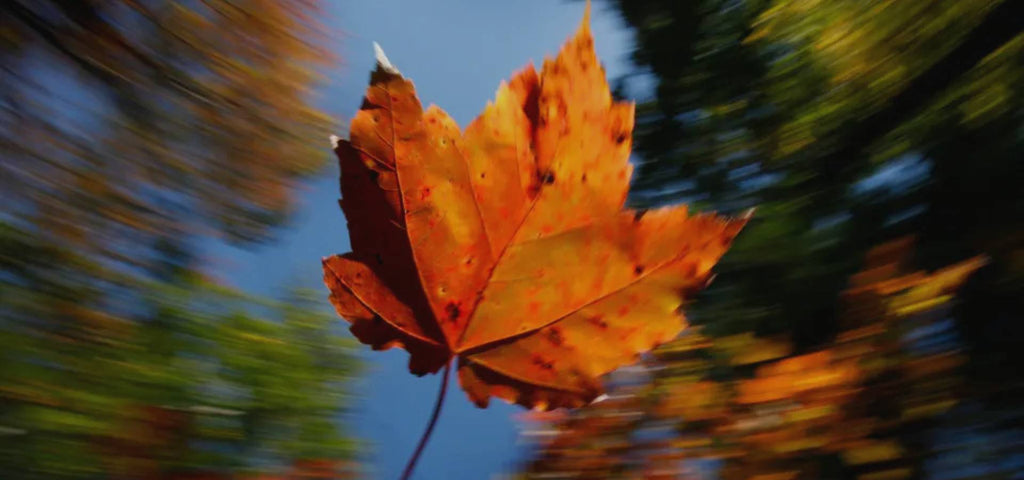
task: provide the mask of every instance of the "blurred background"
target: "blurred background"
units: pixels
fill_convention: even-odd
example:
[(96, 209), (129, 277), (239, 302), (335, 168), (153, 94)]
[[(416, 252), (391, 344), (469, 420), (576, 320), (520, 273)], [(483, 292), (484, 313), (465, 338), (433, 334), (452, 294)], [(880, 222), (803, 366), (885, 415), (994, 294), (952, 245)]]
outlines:
[[(682, 203), (732, 214), (756, 205), (756, 215), (718, 268), (718, 278), (685, 310), (693, 327), (637, 364), (610, 375), (609, 399), (576, 411), (529, 415), (504, 404), (478, 411), (461, 394), (452, 394), (415, 478), (632, 479), (1024, 479), (1022, 280), (1024, 148), (1024, 3), (1008, 0), (594, 0), (595, 45), (617, 96), (637, 102), (632, 206)], [(328, 134), (344, 134), (372, 68), (371, 41), (378, 41), (427, 103), (437, 103), (465, 126), (515, 69), (556, 52), (582, 17), (583, 2), (547, 0), (500, 2), (381, 0), (8, 0), (1, 5), (3, 215), (0, 219), (0, 479), (266, 479), (396, 478), (428, 419), (438, 379), (408, 375), (403, 351), (371, 352), (355, 343), (329, 306), (320, 279), (320, 257), (349, 250)]]

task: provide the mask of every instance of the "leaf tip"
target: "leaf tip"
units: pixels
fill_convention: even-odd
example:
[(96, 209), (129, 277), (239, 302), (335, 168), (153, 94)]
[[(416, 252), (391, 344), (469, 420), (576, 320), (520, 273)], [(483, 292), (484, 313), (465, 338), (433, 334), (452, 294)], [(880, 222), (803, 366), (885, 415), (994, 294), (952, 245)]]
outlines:
[[(592, 405), (595, 404), (602, 402), (608, 399), (610, 397), (606, 394), (601, 394), (592, 400), (590, 404)], [(589, 6), (589, 1), (588, 4)]]
[(751, 207), (745, 211), (741, 214), (740, 218), (744, 220), (749, 220), (753, 216), (757, 209), (756, 207)]
[(396, 75), (401, 75), (400, 71), (392, 64), (380, 46), (377, 42), (373, 42), (374, 53), (378, 68), (388, 73)]
[(586, 0), (582, 18), (575, 34), (575, 38), (580, 39), (578, 38), (589, 37), (591, 34), (590, 30), (591, 16), (591, 0)]

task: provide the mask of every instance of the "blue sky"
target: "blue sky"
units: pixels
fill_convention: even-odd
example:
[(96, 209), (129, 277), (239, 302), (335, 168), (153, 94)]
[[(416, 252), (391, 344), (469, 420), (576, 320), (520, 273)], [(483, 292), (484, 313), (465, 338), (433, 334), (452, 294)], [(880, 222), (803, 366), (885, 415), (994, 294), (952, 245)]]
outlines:
[[(422, 103), (442, 106), (462, 127), (469, 123), (493, 96), (500, 81), (531, 61), (539, 66), (546, 55), (554, 55), (579, 24), (584, 5), (579, 1), (521, 0), (510, 2), (468, 0), (329, 0), (325, 22), (332, 31), (342, 63), (333, 71), (318, 103), (344, 125), (359, 106), (373, 63), (372, 42), (377, 41), (404, 75), (414, 81)], [(273, 243), (247, 252), (223, 246), (211, 247), (209, 269), (236, 286), (253, 293), (274, 295), (296, 283), (323, 289), (325, 308), (329, 308), (321, 282), (320, 257), (349, 250), (345, 221), (336, 203), (338, 197), (337, 166), (333, 159), (323, 175), (303, 186), (300, 209), (291, 225)], [(416, 378), (406, 371), (407, 354), (403, 351), (371, 352), (366, 346), (361, 350), (368, 368), (357, 389), (362, 397), (352, 423), (358, 435), (370, 443), (369, 478), (397, 478), (428, 420), (440, 380), (438, 375)], [(523, 457), (514, 415), (523, 409), (497, 401), (485, 410), (475, 408), (453, 381), (438, 427), (416, 470), (416, 479), (486, 479), (514, 470)], [(612, 79), (626, 72), (630, 38), (614, 13), (597, 4), (591, 17), (597, 51)], [(308, 140), (322, 144), (326, 155), (331, 154), (328, 138)]]

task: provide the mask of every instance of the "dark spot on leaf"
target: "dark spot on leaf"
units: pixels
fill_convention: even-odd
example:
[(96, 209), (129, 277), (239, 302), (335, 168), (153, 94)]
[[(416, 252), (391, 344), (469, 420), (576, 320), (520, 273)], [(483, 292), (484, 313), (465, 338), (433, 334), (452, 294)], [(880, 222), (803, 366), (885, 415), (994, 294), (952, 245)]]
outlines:
[(547, 337), (550, 342), (556, 346), (560, 346), (564, 344), (564, 338), (559, 328), (553, 327), (547, 331)]
[(590, 317), (586, 320), (600, 329), (604, 330), (608, 328), (608, 325), (606, 321), (604, 321), (603, 317), (599, 315)]
[(445, 308), (446, 313), (448, 316), (448, 320), (454, 323), (457, 321), (461, 313), (460, 305), (456, 302), (449, 302)]
[(481, 172), (479, 176), (482, 179), (486, 178), (486, 172)]
[(554, 183), (555, 181), (555, 176), (553, 172), (549, 171), (543, 175), (542, 179), (543, 183), (549, 185)]
[(642, 264), (637, 264), (634, 268), (634, 274), (636, 275), (640, 275), (644, 273), (645, 268)]
[(616, 137), (615, 140), (617, 144), (621, 144), (625, 142), (626, 141), (628, 137), (626, 133), (622, 132), (623, 133), (619, 133)]
[(533, 355), (531, 358), (531, 362), (535, 365), (545, 370), (553, 370), (553, 362), (546, 360), (538, 355)]
[(582, 183), (586, 183), (587, 181), (587, 177), (586, 173), (584, 173), (581, 178)]
[(380, 175), (379, 171), (373, 170), (372, 169), (368, 171), (368, 175), (373, 182), (377, 182), (378, 179)]
[(540, 189), (540, 185), (535, 182), (533, 182), (528, 186), (527, 191), (529, 198), (535, 198), (538, 194)]

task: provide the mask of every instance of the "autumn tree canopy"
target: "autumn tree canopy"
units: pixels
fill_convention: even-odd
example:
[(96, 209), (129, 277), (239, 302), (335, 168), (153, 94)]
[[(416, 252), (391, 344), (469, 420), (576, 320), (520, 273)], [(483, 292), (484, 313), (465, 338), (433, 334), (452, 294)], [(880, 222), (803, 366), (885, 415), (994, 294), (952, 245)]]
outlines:
[(356, 367), (347, 341), (305, 292), (270, 300), (248, 297), (217, 284), (199, 258), (199, 247), (216, 239), (247, 243), (267, 240), (293, 209), (296, 184), (324, 164), (329, 120), (314, 104), (320, 69), (332, 62), (317, 18), (323, 13), (316, 1), (240, 1), (16, 0), (0, 4), (3, 122), (0, 172), (5, 210), (0, 225), (0, 303), (0, 468), (5, 478), (162, 478), (302, 470), (310, 462), (336, 469), (358, 451), (338, 417), (349, 405), (347, 385)]
[[(635, 140), (638, 166), (631, 199), (634, 205), (656, 205), (681, 200), (728, 213), (757, 205), (758, 213), (722, 261), (719, 278), (695, 301), (690, 319), (700, 327), (699, 347), (677, 346), (692, 353), (651, 362), (656, 378), (635, 381), (667, 397), (678, 398), (670, 408), (674, 432), (664, 433), (666, 411), (639, 399), (625, 413), (613, 405), (567, 420), (585, 425), (619, 422), (600, 437), (560, 436), (527, 469), (541, 477), (594, 458), (582, 454), (592, 443), (620, 449), (602, 459), (606, 465), (631, 465), (655, 479), (681, 465), (673, 455), (700, 457), (707, 452), (739, 478), (775, 472), (774, 478), (815, 478), (888, 472), (894, 476), (920, 476), (937, 468), (972, 465), (977, 476), (1006, 472), (1007, 465), (983, 459), (1006, 458), (998, 440), (1021, 414), (1020, 343), (1022, 217), (1018, 165), (1024, 154), (1021, 133), (1022, 89), (1020, 2), (989, 0), (958, 2), (826, 2), (795, 0), (640, 2), (608, 1), (634, 33), (633, 72), (618, 81), (619, 95), (638, 98)], [(813, 411), (789, 411), (808, 397), (769, 386), (771, 357), (791, 364), (848, 346), (850, 322), (878, 320), (882, 311), (862, 299), (851, 306), (847, 295), (871, 251), (909, 235), (915, 245), (899, 263), (903, 271), (939, 271), (982, 254), (990, 259), (965, 282), (955, 299), (935, 298), (940, 312), (871, 333), (897, 339), (926, 338), (893, 359), (895, 371), (869, 374), (845, 384), (861, 391), (864, 410), (884, 413), (884, 430), (873, 430), (873, 438), (894, 440), (889, 444), (863, 444), (865, 451), (844, 454), (831, 440), (812, 447), (813, 435), (773, 430), (770, 422), (799, 417), (815, 433)], [(745, 450), (715, 449), (714, 420), (725, 416), (744, 427), (729, 432), (732, 438), (796, 452), (761, 453), (744, 463)], [(759, 383), (762, 391), (787, 398), (737, 400), (752, 417), (721, 408), (733, 401), (732, 387)], [(632, 444), (622, 434), (650, 428), (665, 434), (648, 443)], [(923, 345), (951, 354), (934, 361), (910, 361)], [(909, 398), (934, 400), (907, 415)], [(798, 463), (798, 452), (814, 452), (815, 463)], [(827, 417), (854, 430), (861, 422)], [(911, 375), (928, 387), (910, 391)], [(923, 412), (949, 407), (933, 417)], [(667, 455), (647, 461), (649, 453)]]

